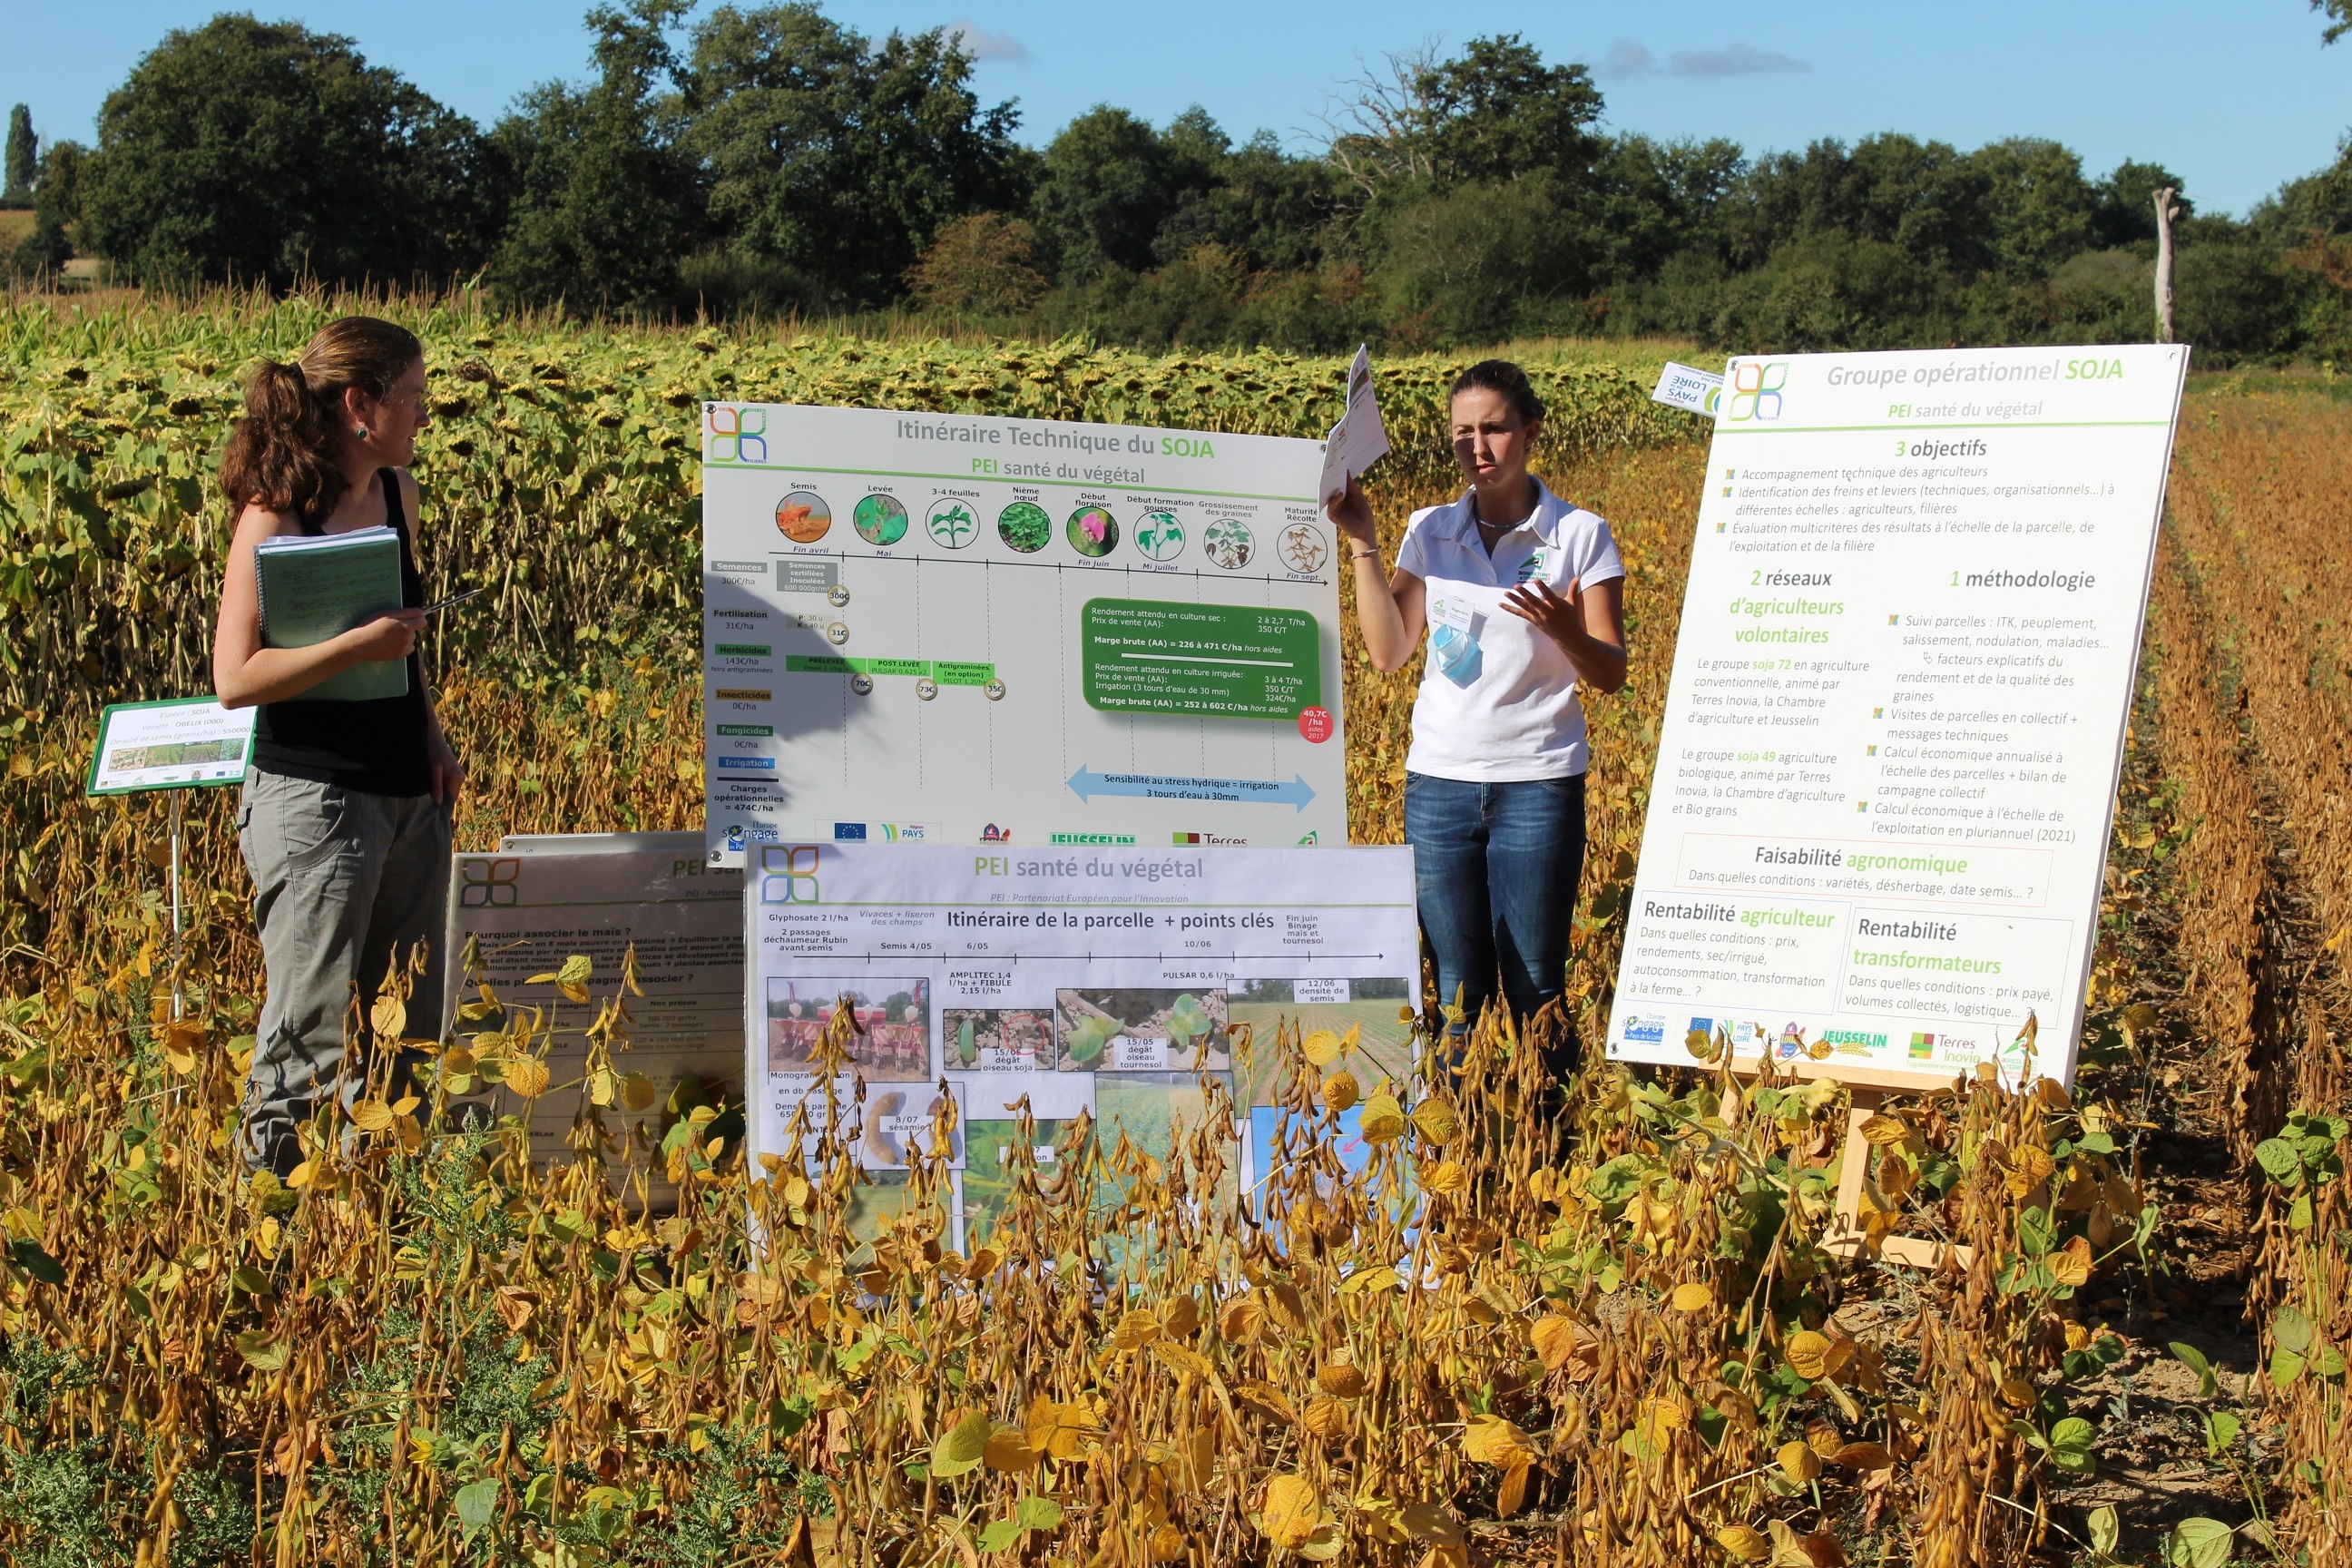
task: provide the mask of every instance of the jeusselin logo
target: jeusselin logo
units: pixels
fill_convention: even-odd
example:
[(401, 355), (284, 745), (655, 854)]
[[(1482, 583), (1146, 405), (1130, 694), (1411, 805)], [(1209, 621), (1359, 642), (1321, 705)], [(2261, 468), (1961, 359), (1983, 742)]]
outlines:
[(817, 875), (822, 849), (816, 845), (762, 847), (760, 851), (760, 900), (764, 904), (795, 904), (813, 905), (821, 902), (821, 890)]
[(1730, 386), (1731, 396), (1727, 418), (1731, 422), (1779, 420), (1785, 405), (1783, 394), (1789, 368), (1787, 362), (1745, 362), (1735, 367)]
[(502, 858), (494, 859), (465, 859), (460, 861), (460, 904), (462, 908), (499, 908), (515, 906), (519, 898), (520, 858)]
[(723, 462), (765, 463), (768, 456), (764, 438), (765, 409), (713, 404), (707, 409), (706, 457), (710, 460)]

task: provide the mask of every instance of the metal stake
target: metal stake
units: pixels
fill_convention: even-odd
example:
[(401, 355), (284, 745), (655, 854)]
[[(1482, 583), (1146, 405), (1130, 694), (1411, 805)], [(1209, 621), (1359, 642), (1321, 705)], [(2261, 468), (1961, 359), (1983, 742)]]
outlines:
[(175, 789), (167, 791), (170, 797), (170, 890), (172, 930), (173, 941), (172, 1001), (172, 1017), (174, 1022), (183, 1016), (182, 978), (184, 954), (181, 880), (181, 849), (182, 791)]

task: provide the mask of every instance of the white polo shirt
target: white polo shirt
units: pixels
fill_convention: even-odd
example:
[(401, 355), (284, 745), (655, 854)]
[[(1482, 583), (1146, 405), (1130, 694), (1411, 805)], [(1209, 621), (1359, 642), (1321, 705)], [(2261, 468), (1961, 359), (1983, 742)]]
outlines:
[(1427, 775), (1475, 783), (1504, 783), (1559, 778), (1582, 773), (1590, 763), (1585, 719), (1575, 690), (1576, 671), (1558, 644), (1532, 624), (1501, 607), (1505, 593), (1538, 577), (1564, 596), (1572, 579), (1582, 590), (1626, 574), (1607, 523), (1599, 515), (1559, 500), (1538, 480), (1535, 511), (1501, 539), (1490, 557), (1480, 539), (1468, 496), (1412, 515), (1395, 564), (1426, 584), (1429, 647), (1413, 715), (1407, 769)]

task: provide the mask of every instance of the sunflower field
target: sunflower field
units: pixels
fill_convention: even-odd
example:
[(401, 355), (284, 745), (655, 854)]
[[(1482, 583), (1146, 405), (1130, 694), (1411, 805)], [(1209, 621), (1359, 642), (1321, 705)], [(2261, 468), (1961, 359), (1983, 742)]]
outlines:
[[(882, 1200), (856, 1166), (857, 1103), (825, 1103), (804, 1165), (746, 1157), (729, 1106), (659, 1102), (629, 1067), (630, 974), (567, 966), (563, 1003), (443, 1040), (416, 1040), (404, 973), (352, 1007), (351, 1035), (427, 1054), (414, 1088), (375, 1083), (286, 1182), (242, 1171), (230, 1144), (260, 979), (226, 794), (190, 800), (184, 947), (170, 939), (159, 800), (80, 795), (99, 705), (202, 691), (226, 521), (210, 478), (247, 363), (290, 354), (336, 302), (219, 298), (190, 305), (0, 305), (0, 1552), (15, 1563), (844, 1564), (863, 1568), (1269, 1563), (2196, 1563), (2347, 1561), (2344, 1349), (2352, 1337), (2340, 965), (2351, 918), (2341, 618), (2345, 412), (2320, 396), (2200, 387), (2186, 417), (2107, 887), (2084, 1070), (2073, 1091), (1966, 1080), (1862, 1112), (1833, 1080), (1732, 1079), (1698, 1039), (1688, 1071), (1541, 1081), (1539, 1037), (1599, 1035), (1642, 818), (1705, 454), (1686, 416), (1647, 402), (1656, 366), (1537, 346), (1523, 355), (1553, 412), (1538, 467), (1613, 523), (1628, 564), (1634, 679), (1592, 713), (1591, 850), (1564, 1012), (1482, 1024), (1459, 1073), (1433, 1079), (1372, 1042), (1286, 1020), (1234, 1040), (1284, 1086), (1283, 1173), (1236, 1197), (1227, 1103), (1144, 1149), (1116, 1125), (1022, 1129), (1001, 1220), (953, 1252), (929, 1167)], [(701, 809), (695, 405), (712, 395), (1318, 436), (1337, 415), (1344, 363), (1265, 354), (1155, 358), (1086, 346), (568, 325), (437, 306), (392, 306), (427, 342), (435, 418), (418, 457), (429, 584), (488, 584), (495, 607), (432, 651), (445, 720), (474, 773), (458, 835), (695, 826)], [(1352, 836), (1397, 839), (1412, 669), (1384, 677), (1352, 654), (1346, 672)], [(1379, 367), (1396, 452), (1372, 489), (1389, 523), (1451, 488), (1438, 397), (1459, 364), (1430, 357)], [(438, 1114), (450, 1093), (484, 1079), (574, 1113), (562, 1147)], [(1832, 1247), (1831, 1196), (1860, 1161), (1865, 1236)], [(588, 1072), (554, 1079), (549, 1042), (586, 1039)], [(1354, 1108), (1372, 1157), (1341, 1161), (1338, 1115)], [(1928, 1243), (1927, 1268), (1878, 1256), (1891, 1235)], [(861, 1044), (845, 1013), (823, 1049), (854, 1065)]]

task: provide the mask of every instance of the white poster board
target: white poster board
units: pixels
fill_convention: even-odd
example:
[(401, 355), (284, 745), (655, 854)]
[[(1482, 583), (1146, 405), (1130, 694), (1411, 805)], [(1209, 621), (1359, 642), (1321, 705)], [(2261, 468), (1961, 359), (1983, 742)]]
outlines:
[(1806, 355), (1733, 360), (1712, 447), (1608, 1039), (1612, 1058), (1690, 1065), (1689, 1032), (1728, 1030), (1738, 1060), (1772, 1057), (1853, 1082), (1901, 1088), (1940, 1081), (1989, 1059), (2011, 1075), (2022, 1065), (2013, 1043), (2031, 1013), (2040, 1024), (2035, 1070), (2071, 1079), (2170, 446), (2189, 353), (2181, 347), (2123, 346)]
[(1337, 544), (1315, 499), (1320, 442), (1002, 417), (716, 403), (704, 408), (703, 501), (707, 821), (712, 863), (740, 864), (748, 846), (869, 839), (1141, 848), (1194, 842), (1289, 846), (1346, 842)]
[[(580, 1109), (586, 1045), (579, 1031), (594, 1018), (593, 1007), (620, 991), (625, 954), (635, 946), (642, 995), (629, 995), (629, 1045), (614, 1053), (614, 1067), (653, 1081), (653, 1105), (632, 1114), (617, 1103), (604, 1110), (609, 1130), (641, 1121), (656, 1143), (667, 1127), (669, 1100), (690, 1074), (702, 1096), (739, 1100), (743, 1057), (742, 874), (739, 868), (709, 866), (699, 833), (516, 836), (493, 855), (460, 854), (454, 858), (445, 941), (446, 988), (442, 1020), (467, 1035), (500, 1022), (456, 1023), (457, 1005), (471, 999), (458, 959), (469, 939), (478, 939), (487, 980), (504, 1006), (556, 1009), (562, 1032), (548, 1059), (552, 1087), (528, 1107), (535, 1149), (541, 1157), (560, 1152)], [(583, 955), (593, 964), (590, 1005), (565, 1001), (554, 984), (526, 983)], [(490, 1093), (497, 1113), (523, 1112), (527, 1109), (501, 1087)]]
[(250, 761), (257, 709), (226, 710), (214, 697), (111, 705), (103, 710), (85, 790), (90, 795), (126, 794), (149, 790), (237, 785), (243, 784)]
[[(934, 1101), (943, 1079), (959, 1105), (959, 1133), (950, 1153), (957, 1234), (968, 1237), (1003, 1198), (1014, 1103), (1025, 1097), (1039, 1123), (1039, 1159), (1050, 1161), (1056, 1130), (1082, 1112), (1163, 1158), (1172, 1118), (1201, 1123), (1204, 1075), (1223, 1080), (1234, 1096), (1239, 1182), (1258, 1182), (1275, 1091), (1272, 1033), (1277, 1016), (1335, 1030), (1359, 1025), (1360, 1054), (1349, 1063), (1367, 1088), (1385, 1070), (1402, 1079), (1412, 1066), (1399, 1014), (1420, 966), (1410, 848), (1155, 850), (829, 843), (756, 847), (743, 905), (754, 959), (745, 1024), (753, 1152), (785, 1152), (793, 1110), (807, 1101), (811, 1124), (823, 1122), (824, 1079), (808, 1065), (841, 997), (850, 997), (863, 1026), (853, 1069), (833, 1082), (838, 1107), (851, 1105), (855, 1076), (867, 1088), (857, 1138), (862, 1163), (887, 1184), (932, 1137)], [(1247, 1054), (1237, 1049), (1235, 1025), (1248, 1023), (1257, 1039)]]

